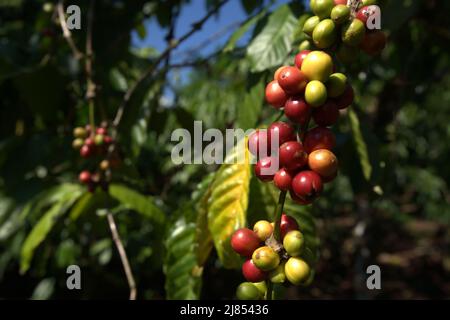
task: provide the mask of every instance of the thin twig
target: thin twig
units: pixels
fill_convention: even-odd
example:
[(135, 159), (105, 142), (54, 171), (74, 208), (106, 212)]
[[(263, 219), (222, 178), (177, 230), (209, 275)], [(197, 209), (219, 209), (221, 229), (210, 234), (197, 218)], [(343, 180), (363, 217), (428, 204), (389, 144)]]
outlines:
[(70, 30), (69, 30), (66, 22), (64, 10), (63, 1), (61, 0), (57, 5), (57, 9), (59, 21), (63, 32), (63, 35), (72, 51), (75, 58), (75, 59), (79, 60), (83, 57), (83, 53), (78, 49), (73, 40)]
[(117, 228), (113, 215), (110, 213), (108, 213), (107, 216), (109, 226), (112, 236), (114, 242), (118, 251), (121, 260), (126, 276), (130, 291), (129, 300), (136, 300), (137, 292), (136, 284), (134, 278), (129, 262), (128, 258), (119, 234)]
[(200, 30), (206, 21), (210, 19), (213, 15), (217, 13), (222, 6), (230, 0), (222, 0), (200, 20), (192, 24), (191, 30), (186, 33), (177, 40), (175, 39), (171, 40), (169, 45), (159, 56), (152, 64), (140, 77), (129, 89), (125, 94), (122, 102), (118, 109), (114, 120), (113, 125), (117, 127), (122, 119), (123, 113), (129, 102), (139, 86), (148, 78), (153, 75), (154, 71), (158, 68), (159, 64), (176, 48), (182, 43), (192, 36), (195, 33)]

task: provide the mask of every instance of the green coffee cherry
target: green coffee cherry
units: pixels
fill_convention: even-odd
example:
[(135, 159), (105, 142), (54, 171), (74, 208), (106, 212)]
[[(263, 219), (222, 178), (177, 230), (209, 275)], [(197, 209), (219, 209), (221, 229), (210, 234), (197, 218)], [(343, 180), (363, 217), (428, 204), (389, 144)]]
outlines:
[(299, 51), (307, 50), (311, 50), (313, 49), (313, 45), (310, 40), (305, 40), (301, 42), (299, 46)]
[(78, 127), (74, 128), (73, 134), (75, 138), (79, 138), (83, 139), (87, 137), (87, 132), (85, 128), (81, 127)]
[(337, 32), (335, 24), (331, 19), (325, 19), (318, 24), (314, 29), (313, 34), (313, 39), (314, 43), (318, 48), (322, 49), (327, 48), (333, 45), (337, 38)]
[(274, 269), (279, 265), (280, 261), (279, 255), (271, 248), (267, 246), (263, 246), (255, 250), (252, 256), (253, 264), (254, 262), (255, 266), (264, 271), (270, 271)]
[(269, 280), (273, 283), (284, 283), (286, 278), (284, 269), (285, 267), (285, 263), (281, 263), (277, 268), (270, 272), (269, 276)]
[(306, 35), (311, 36), (313, 35), (313, 32), (315, 28), (319, 23), (320, 22), (320, 18), (317, 16), (312, 16), (306, 20), (303, 27), (303, 31)]
[(344, 64), (350, 64), (354, 62), (357, 58), (359, 54), (360, 50), (358, 47), (348, 46), (344, 44), (342, 44), (338, 49), (337, 54), (336, 54), (338, 59)]
[(331, 19), (338, 25), (342, 24), (348, 21), (350, 17), (350, 9), (348, 6), (344, 5), (338, 5), (334, 7), (331, 12)]
[(262, 282), (257, 282), (252, 284), (259, 290), (260, 296), (262, 299), (265, 295), (267, 290), (267, 286), (265, 281), (260, 281)]
[(347, 84), (347, 78), (344, 74), (340, 73), (335, 73), (330, 76), (330, 77), (327, 83), (327, 93), (329, 97), (334, 98), (341, 96), (344, 92), (346, 88)]
[(239, 285), (236, 292), (236, 295), (239, 300), (256, 300), (260, 299), (261, 294), (257, 287), (253, 284), (249, 282), (244, 282)]
[(305, 242), (303, 234), (299, 231), (298, 230), (294, 230), (289, 232), (285, 235), (285, 236), (283, 240), (283, 246), (288, 254), (293, 257), (298, 257), (302, 253), (304, 246), (304, 242)]
[(307, 286), (311, 285), (312, 281), (313, 282), (315, 275), (315, 271), (312, 269), (311, 268), (308, 278), (303, 282), (299, 284), (302, 286)]
[(97, 135), (99, 134), (95, 135), (94, 140), (95, 144), (98, 145), (103, 145), (104, 141), (104, 136), (102, 135)]
[(80, 138), (76, 138), (78, 139), (73, 140), (72, 147), (77, 150), (81, 149), (81, 148), (84, 144), (84, 140)]
[(305, 97), (306, 101), (310, 106), (314, 107), (318, 107), (322, 105), (326, 102), (327, 98), (327, 90), (325, 86), (322, 82), (315, 80), (313, 80), (308, 83), (305, 90)]
[(357, 19), (352, 19), (354, 20), (350, 21), (343, 25), (341, 37), (344, 44), (351, 46), (357, 46), (360, 44), (364, 37), (365, 33), (365, 26), (363, 22), (361, 20)]
[(362, 0), (362, 2), (360, 6), (360, 7), (372, 5), (376, 5), (377, 4), (377, 0)]
[(310, 1), (310, 4), (311, 8), (315, 15), (316, 15), (321, 19), (329, 18), (331, 13), (331, 11), (334, 6), (334, 0), (317, 0), (313, 1)]
[(292, 257), (286, 262), (285, 267), (285, 271), (286, 277), (291, 283), (295, 285), (299, 285), (307, 281), (311, 271), (309, 265), (303, 260), (299, 258), (295, 257)]

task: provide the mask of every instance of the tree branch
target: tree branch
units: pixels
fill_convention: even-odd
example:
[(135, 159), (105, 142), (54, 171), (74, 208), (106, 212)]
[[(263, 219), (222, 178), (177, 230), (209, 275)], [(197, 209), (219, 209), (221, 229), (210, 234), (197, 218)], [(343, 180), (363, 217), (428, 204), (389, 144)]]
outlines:
[(118, 109), (113, 124), (116, 128), (119, 124), (123, 116), (123, 113), (129, 102), (139, 86), (148, 78), (152, 76), (154, 72), (158, 67), (161, 62), (166, 59), (169, 54), (182, 43), (192, 36), (195, 33), (200, 30), (206, 21), (210, 19), (213, 15), (217, 13), (222, 6), (230, 0), (222, 0), (201, 19), (193, 24), (191, 30), (186, 33), (177, 40), (173, 39), (168, 46), (159, 56), (154, 62), (129, 89), (125, 94), (122, 102)]
[(88, 101), (89, 107), (89, 117), (91, 129), (91, 133), (94, 134), (95, 128), (95, 117), (94, 102), (96, 94), (96, 86), (93, 80), (93, 57), (92, 38), (93, 22), (94, 12), (95, 0), (91, 0), (88, 15), (88, 23), (86, 39), (86, 52), (85, 69), (87, 81), (86, 97)]
[(57, 9), (58, 17), (63, 33), (63, 35), (72, 51), (75, 58), (75, 59), (79, 60), (83, 58), (83, 54), (77, 47), (74, 42), (69, 29), (68, 28), (65, 18), (64, 8), (63, 4), (63, 0), (60, 0), (58, 4), (57, 5)]
[(136, 284), (134, 278), (129, 262), (128, 258), (119, 234), (117, 228), (113, 215), (109, 211), (107, 215), (108, 223), (112, 236), (112, 238), (115, 244), (120, 257), (130, 290), (129, 300), (136, 300), (137, 292)]

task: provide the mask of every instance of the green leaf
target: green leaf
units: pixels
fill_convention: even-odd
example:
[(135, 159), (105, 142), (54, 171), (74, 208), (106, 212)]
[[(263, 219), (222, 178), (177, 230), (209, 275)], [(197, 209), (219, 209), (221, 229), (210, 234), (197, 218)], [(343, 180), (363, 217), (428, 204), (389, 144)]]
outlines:
[(242, 105), (238, 107), (238, 114), (237, 123), (239, 127), (245, 130), (254, 127), (257, 121), (261, 111), (263, 105), (264, 87), (264, 82), (260, 81), (254, 85), (245, 96)]
[(240, 26), (230, 37), (225, 46), (223, 50), (223, 52), (229, 52), (234, 50), (236, 46), (236, 44), (249, 30), (255, 24), (266, 15), (266, 10), (264, 10), (252, 17), (246, 21), (242, 24)]
[(95, 213), (96, 210), (101, 207), (104, 208), (106, 202), (108, 198), (108, 194), (102, 191), (98, 191), (94, 193), (89, 192), (85, 192), (79, 199), (72, 208), (69, 215), (70, 218), (75, 221), (83, 214), (85, 215), (91, 213)]
[(194, 223), (187, 223), (182, 217), (170, 229), (165, 242), (166, 252), (163, 269), (166, 276), (165, 285), (166, 295), (167, 299), (174, 299), (187, 300), (198, 299), (200, 294), (202, 278), (202, 268), (197, 267), (197, 260), (195, 252), (196, 247), (195, 242), (195, 230), (196, 228)]
[(358, 155), (360, 164), (362, 168), (364, 177), (367, 181), (371, 181), (372, 170), (372, 166), (369, 159), (368, 149), (362, 133), (361, 131), (360, 122), (357, 115), (354, 110), (350, 109), (349, 112), (349, 116), (351, 128), (354, 140), (356, 146), (356, 150)]
[(64, 193), (51, 206), (34, 226), (30, 233), (29, 233), (22, 246), (21, 252), (20, 271), (21, 273), (25, 273), (29, 269), (32, 258), (36, 249), (45, 239), (59, 218), (68, 211), (68, 210), (82, 194), (81, 186), (70, 184), (65, 185)]
[(55, 282), (56, 282), (54, 278), (46, 278), (42, 280), (41, 280), (35, 288), (32, 294), (31, 299), (34, 300), (45, 300), (49, 299), (52, 295), (54, 291), (55, 287)]
[(288, 5), (284, 5), (280, 7), (269, 16), (267, 23), (258, 35), (252, 40), (247, 49), (247, 57), (250, 59), (252, 72), (260, 72), (282, 64), (288, 54), (291, 50), (294, 37), (294, 32), (297, 24), (297, 20)]
[(114, 198), (126, 207), (135, 211), (151, 219), (157, 223), (161, 224), (165, 221), (165, 216), (163, 212), (154, 204), (154, 200), (149, 196), (145, 196), (123, 185), (119, 184), (111, 184), (109, 190), (109, 194)]
[[(220, 261), (227, 268), (238, 268), (240, 265), (240, 258), (232, 249), (230, 243), (230, 237), (235, 230), (246, 225), (246, 219), (248, 203), (249, 189), (249, 184), (251, 176), (250, 171), (250, 166), (248, 162), (249, 156), (247, 149), (242, 147), (235, 147), (227, 156), (223, 165), (219, 168), (214, 181), (211, 187), (211, 196), (209, 200), (208, 213), (208, 223)], [(232, 163), (241, 156), (245, 156), (246, 163)], [(246, 142), (241, 140), (238, 145)], [(239, 153), (244, 151), (244, 154)]]

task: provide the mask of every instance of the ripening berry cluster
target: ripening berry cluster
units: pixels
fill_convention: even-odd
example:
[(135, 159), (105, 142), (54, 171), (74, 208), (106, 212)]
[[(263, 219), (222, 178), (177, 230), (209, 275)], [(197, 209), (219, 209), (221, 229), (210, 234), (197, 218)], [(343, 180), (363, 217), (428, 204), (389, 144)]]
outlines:
[(307, 261), (312, 255), (311, 251), (305, 244), (305, 240), (303, 235), (299, 230), (297, 222), (293, 217), (283, 214), (281, 218), (280, 229), (280, 234), (282, 245), (276, 247), (270, 246), (274, 229), (274, 223), (264, 220), (257, 221), (252, 230), (246, 228), (238, 229), (233, 235), (231, 239), (231, 245), (234, 251), (247, 259), (242, 266), (242, 272), (247, 282), (242, 283), (237, 290), (237, 297), (240, 299), (260, 299), (265, 291), (260, 289), (265, 286), (262, 282), (267, 280), (273, 283), (283, 284), (286, 280), (295, 285), (307, 285), (311, 283), (314, 275)]
[(333, 49), (340, 61), (346, 64), (353, 62), (357, 57), (360, 50), (371, 56), (379, 54), (384, 48), (387, 42), (386, 35), (381, 30), (369, 30), (367, 26), (368, 20), (372, 21), (376, 12), (371, 5), (376, 4), (376, 0), (363, 0), (356, 12), (352, 14), (351, 9), (347, 4), (347, 0), (311, 0), (310, 5), (311, 9), (315, 15), (307, 19), (303, 27), (303, 32), (311, 39), (314, 46), (319, 49)]
[[(298, 203), (305, 205), (312, 203), (321, 193), (323, 189), (323, 184), (331, 181), (336, 177), (338, 169), (338, 160), (331, 150), (335, 145), (336, 140), (334, 134), (328, 127), (336, 123), (339, 117), (339, 110), (347, 108), (353, 101), (354, 95), (352, 87), (348, 83), (347, 78), (344, 74), (333, 72), (334, 67), (332, 59), (327, 53), (320, 51), (302, 51), (295, 57), (295, 66), (283, 66), (275, 72), (274, 80), (266, 86), (266, 101), (277, 109), (283, 108), (284, 114), (293, 124), (280, 121), (271, 124), (267, 130), (257, 130), (249, 137), (248, 144), (249, 151), (259, 159), (254, 168), (255, 174), (259, 179), (265, 182), (273, 181), (276, 187), (283, 191), (289, 191), (292, 199)], [(275, 172), (268, 170), (277, 159), (280, 169)], [(279, 150), (270, 150), (273, 141), (277, 137)], [(311, 117), (318, 126), (307, 130)], [(304, 137), (300, 140), (297, 133)], [(295, 126), (299, 126), (301, 130), (296, 130)], [(267, 156), (260, 150), (266, 150)]]
[(94, 130), (92, 130), (90, 125), (86, 125), (85, 127), (76, 127), (73, 132), (74, 139), (72, 145), (75, 150), (79, 150), (79, 153), (82, 158), (91, 160), (90, 164), (93, 170), (83, 170), (79, 175), (79, 182), (86, 185), (90, 192), (94, 192), (98, 185), (104, 190), (107, 190), (108, 186), (108, 180), (107, 173), (109, 169), (118, 167), (120, 163), (120, 159), (116, 151), (115, 153), (109, 154), (109, 149), (111, 145), (115, 144), (114, 139), (109, 135), (107, 124), (103, 124)]

